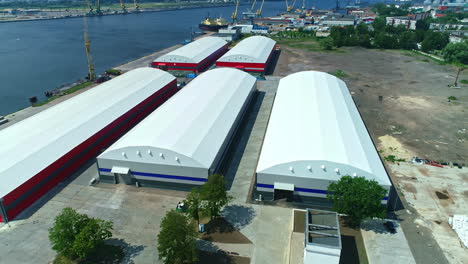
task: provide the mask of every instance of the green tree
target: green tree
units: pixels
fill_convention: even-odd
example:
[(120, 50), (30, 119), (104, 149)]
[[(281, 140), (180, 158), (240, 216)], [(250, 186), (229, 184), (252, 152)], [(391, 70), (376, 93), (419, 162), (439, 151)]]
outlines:
[(347, 214), (349, 223), (350, 226), (355, 227), (359, 225), (361, 221), (367, 218), (376, 217), (382, 218), (385, 217), (385, 208), (381, 203), (382, 199), (386, 196), (387, 190), (382, 187), (374, 180), (368, 180), (363, 177), (358, 177), (344, 176), (338, 181), (330, 184), (327, 190), (327, 197), (333, 204), (333, 209), (339, 213)]
[(204, 201), (206, 201), (206, 208), (210, 213), (211, 220), (218, 217), (223, 207), (228, 204), (232, 197), (228, 195), (225, 187), (226, 183), (223, 175), (217, 174), (213, 174), (208, 177), (208, 181), (202, 186), (201, 191), (201, 196)]
[(372, 46), (370, 36), (367, 34), (363, 34), (365, 35), (360, 35), (359, 38), (359, 46), (366, 48), (371, 48)]
[(429, 52), (433, 50), (440, 50), (444, 48), (449, 42), (449, 38), (448, 34), (444, 33), (429, 31), (425, 34), (423, 42), (421, 44), (421, 50), (425, 52)]
[(398, 40), (396, 36), (388, 34), (381, 32), (382, 33), (378, 33), (374, 40), (374, 43), (376, 47), (384, 49), (393, 49), (398, 48)]
[(333, 45), (334, 43), (332, 38), (330, 37), (326, 37), (328, 38), (325, 38), (319, 41), (320, 47), (325, 50), (331, 50), (333, 49)]
[(375, 32), (379, 32), (383, 30), (385, 28), (386, 24), (386, 19), (382, 17), (376, 17), (373, 23), (372, 22), (372, 26)]
[(430, 24), (430, 19), (420, 19), (422, 20), (417, 20), (416, 23), (416, 30), (421, 30), (425, 31), (429, 30)]
[(198, 260), (198, 251), (196, 245), (196, 241), (197, 233), (194, 227), (194, 225), (190, 218), (174, 210), (170, 210), (164, 217), (160, 225), (160, 232), (157, 237), (158, 241), (157, 249), (159, 253), (159, 258), (166, 264), (178, 264), (193, 263)]
[(336, 27), (332, 27), (330, 31), (330, 36), (333, 40), (333, 45), (339, 48), (340, 47), (344, 46), (346, 41), (346, 36), (344, 28), (338, 27), (334, 26)]
[(400, 36), (399, 40), (399, 44), (400, 48), (409, 50), (416, 49), (417, 49), (417, 42), (416, 33), (411, 31), (404, 31)]
[(356, 27), (356, 32), (360, 35), (369, 34), (369, 29), (368, 25), (363, 22), (360, 22)]
[(446, 62), (452, 63), (458, 66), (458, 70), (454, 84), (456, 86), (458, 86), (458, 79), (461, 71), (462, 71), (467, 67), (468, 63), (468, 44), (467, 40), (459, 43), (451, 43), (446, 46), (442, 51), (442, 54)]
[(60, 214), (55, 218), (54, 225), (49, 230), (49, 237), (53, 249), (63, 256), (74, 259), (78, 257), (84, 259), (98, 247), (104, 243), (104, 240), (112, 236), (111, 230), (113, 225), (112, 222), (106, 221), (100, 219), (90, 218), (85, 214), (80, 214), (71, 208), (64, 208)]
[(200, 216), (204, 209), (203, 204), (202, 206), (203, 201), (201, 196), (201, 192), (199, 188), (195, 187), (196, 188), (192, 188), (191, 192), (187, 195), (187, 197), (185, 201), (185, 205), (187, 208), (186, 213), (191, 217), (197, 221), (197, 224), (199, 224)]
[(98, 219), (90, 218), (88, 222), (77, 236), (73, 245), (73, 250), (79, 258), (84, 259), (92, 253), (103, 243), (105, 239), (110, 238), (112, 235), (111, 230), (113, 225), (111, 222)]

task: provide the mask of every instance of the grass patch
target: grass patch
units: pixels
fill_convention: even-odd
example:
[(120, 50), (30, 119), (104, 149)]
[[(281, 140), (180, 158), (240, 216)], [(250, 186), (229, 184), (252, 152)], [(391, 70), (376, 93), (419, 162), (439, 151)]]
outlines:
[(389, 155), (384, 157), (385, 160), (393, 163), (396, 162), (405, 162), (405, 159), (399, 158), (398, 158), (394, 155)]
[(314, 52), (329, 52), (344, 53), (344, 51), (338, 48), (335, 48), (331, 50), (325, 50), (321, 48), (318, 40), (314, 37), (308, 37), (306, 38), (274, 38), (280, 46), (287, 46), (293, 48), (309, 51)]
[(339, 69), (333, 72), (329, 72), (329, 74), (333, 75), (339, 78), (348, 77), (348, 74), (347, 74), (342, 70)]
[(61, 95), (55, 95), (42, 102), (38, 103), (33, 105), (33, 107), (37, 107), (42, 106), (60, 97), (61, 96), (73, 93), (77, 91), (85, 88), (92, 84), (92, 82), (88, 81), (83, 83), (82, 83), (72, 87), (64, 91), (63, 91)]
[(468, 84), (468, 80), (461, 80), (460, 83), (464, 84)]
[(104, 244), (97, 248), (96, 251), (87, 258), (83, 260), (75, 259), (70, 259), (67, 257), (61, 255), (57, 255), (52, 264), (107, 264), (120, 263), (124, 256), (124, 252), (122, 247), (112, 245)]
[(117, 69), (112, 68), (110, 69), (109, 69), (105, 71), (107, 73), (105, 74), (117, 76), (122, 74), (122, 72), (121, 71)]

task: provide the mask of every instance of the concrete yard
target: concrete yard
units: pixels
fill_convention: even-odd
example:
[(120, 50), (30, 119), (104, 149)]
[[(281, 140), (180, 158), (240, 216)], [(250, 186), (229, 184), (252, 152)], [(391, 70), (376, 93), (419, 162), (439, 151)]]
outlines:
[(361, 224), (361, 232), (364, 242), (369, 263), (388, 264), (400, 263), (411, 264), (416, 264), (404, 234), (400, 226), (397, 221), (393, 221), (396, 226), (396, 232), (393, 234), (387, 231), (383, 225), (385, 220), (367, 220)]
[[(418, 165), (406, 163), (390, 164), (389, 167), (393, 174), (397, 179), (397, 188), (403, 195), (408, 206), (407, 210), (402, 211), (397, 215), (404, 221), (400, 222), (407, 231), (412, 230), (406, 234), (412, 234), (408, 239), (411, 244), (419, 238), (426, 238), (432, 235), (446, 257), (449, 263), (465, 264), (468, 253), (468, 249), (463, 247), (457, 235), (451, 228), (448, 223), (449, 216), (455, 214), (463, 214), (468, 215), (468, 207), (466, 202), (468, 195), (468, 169), (450, 168), (451, 167), (440, 168), (427, 165)], [(426, 246), (434, 250), (438, 250), (435, 244), (428, 238)], [(425, 248), (418, 248), (419, 254), (424, 254)], [(446, 263), (440, 261), (437, 263)]]
[[(48, 263), (54, 258), (55, 252), (51, 250), (47, 230), (51, 227), (54, 217), (65, 207), (71, 207), (82, 213), (114, 222), (113, 243), (125, 246), (127, 254), (125, 263), (132, 261), (136, 263), (160, 263), (156, 247), (156, 237), (159, 232), (160, 221), (167, 211), (175, 207), (177, 203), (186, 196), (186, 192), (148, 188), (140, 188), (124, 185), (100, 184), (88, 186), (90, 180), (97, 175), (96, 163), (91, 163), (70, 180), (61, 184), (20, 215), (18, 219), (0, 227), (0, 263), (13, 263), (13, 260), (19, 260), (23, 263)], [(290, 208), (282, 208), (252, 204), (246, 204), (267, 122), (277, 84), (277, 77), (271, 80), (260, 82), (258, 86), (259, 91), (246, 118), (247, 122), (241, 127), (237, 143), (233, 145), (233, 156), (228, 164), (227, 175), (232, 175), (229, 193), (237, 198), (222, 212), (226, 219), (243, 233), (253, 243), (245, 245), (218, 243), (206, 244), (200, 248), (214, 248), (232, 251), (251, 258), (251, 263), (285, 263), (289, 253), (289, 241), (292, 217)], [(24, 249), (28, 249), (26, 254)]]

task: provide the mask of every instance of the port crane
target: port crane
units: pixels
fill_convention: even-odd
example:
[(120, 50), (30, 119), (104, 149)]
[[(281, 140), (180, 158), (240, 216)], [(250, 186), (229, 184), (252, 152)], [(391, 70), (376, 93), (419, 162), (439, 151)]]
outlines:
[(256, 4), (256, 0), (254, 0), (250, 9), (250, 10), (252, 13)]
[(293, 1), (292, 5), (289, 5), (288, 0), (285, 0), (287, 9), (285, 10), (288, 12), (292, 12), (293, 9), (295, 5), (296, 1), (296, 0)]
[(120, 0), (120, 4), (122, 11), (124, 14), (127, 13), (126, 7), (124, 1), (125, 0)]
[(85, 15), (94, 15), (93, 7), (90, 2), (89, 0), (86, 0), (86, 3), (89, 10), (87, 14)]
[(237, 0), (235, 10), (232, 14), (231, 19), (232, 17), (232, 22), (235, 23), (237, 22), (237, 16), (239, 4), (240, 0)]
[(103, 13), (101, 9), (100, 0), (97, 0), (96, 14), (98, 15), (102, 15)]
[(262, 2), (260, 8), (256, 11), (256, 15), (257, 17), (261, 17), (261, 13), (263, 8), (264, 2), (264, 0), (262, 0)]
[(90, 42), (88, 34), (88, 28), (87, 17), (85, 16), (83, 16), (83, 20), (84, 40), (84, 44), (86, 52), (88, 65), (88, 79), (89, 81), (93, 81), (95, 78), (95, 76), (94, 65), (92, 61), (92, 57), (90, 49)]

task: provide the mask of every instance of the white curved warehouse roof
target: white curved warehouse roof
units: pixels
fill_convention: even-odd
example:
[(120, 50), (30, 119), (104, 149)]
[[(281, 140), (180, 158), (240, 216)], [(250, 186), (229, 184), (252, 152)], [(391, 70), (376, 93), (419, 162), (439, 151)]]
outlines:
[(139, 68), (126, 73), (47, 109), (0, 131), (0, 197), (4, 196), (25, 182), (65, 154), (113, 121), (174, 80), (173, 76), (159, 69), (147, 68)]
[(235, 46), (222, 56), (218, 61), (223, 62), (234, 62), (257, 63), (266, 63), (276, 43), (275, 41), (269, 38), (262, 36), (253, 36), (245, 39), (241, 41)]
[(390, 185), (388, 177), (376, 150), (345, 83), (336, 77), (322, 72), (306, 71), (289, 75), (280, 81), (257, 168), (257, 173), (289, 175), (302, 177), (319, 178), (325, 177), (330, 180), (337, 180), (343, 175), (356, 175), (372, 178), (382, 184)]
[(203, 37), (175, 50), (156, 59), (155, 62), (168, 62), (191, 63), (199, 63), (203, 60), (224, 46), (227, 45), (226, 41), (218, 37)]
[(190, 166), (204, 168), (210, 168), (222, 147), (238, 116), (240, 111), (255, 88), (256, 79), (247, 73), (236, 69), (228, 68), (218, 68), (206, 72), (197, 77), (181, 90), (100, 155), (99, 158), (122, 159), (122, 152), (126, 153), (126, 157), (130, 161), (136, 161), (159, 164)]

